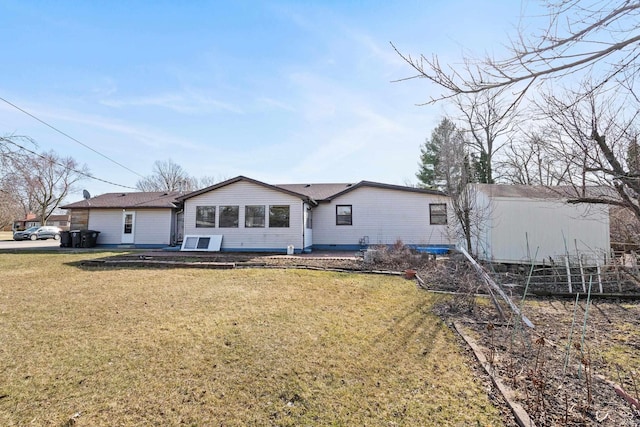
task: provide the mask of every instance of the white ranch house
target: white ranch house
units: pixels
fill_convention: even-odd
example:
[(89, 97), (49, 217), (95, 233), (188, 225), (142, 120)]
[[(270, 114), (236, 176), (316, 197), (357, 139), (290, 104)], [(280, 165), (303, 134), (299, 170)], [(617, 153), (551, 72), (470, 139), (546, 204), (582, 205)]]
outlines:
[(308, 252), (314, 250), (357, 250), (367, 245), (403, 243), (415, 247), (449, 247), (454, 243), (449, 236), (447, 214), (450, 209), (448, 196), (438, 191), (364, 181), (353, 184), (305, 184), (271, 185), (246, 177), (240, 176), (188, 194), (168, 193), (110, 193), (63, 206), (72, 212), (71, 229), (90, 229), (100, 231), (98, 242), (99, 246), (152, 247), (164, 247), (178, 243), (185, 236), (221, 236), (221, 251), (235, 251)]

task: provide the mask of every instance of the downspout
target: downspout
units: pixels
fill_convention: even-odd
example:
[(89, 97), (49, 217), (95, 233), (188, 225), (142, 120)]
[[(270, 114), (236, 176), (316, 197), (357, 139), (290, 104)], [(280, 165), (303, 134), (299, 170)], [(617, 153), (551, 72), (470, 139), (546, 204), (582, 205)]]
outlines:
[[(307, 215), (312, 215), (312, 207), (318, 206), (318, 202), (316, 201), (312, 198), (308, 198), (308, 201), (307, 199), (309, 205), (308, 210), (305, 206), (305, 201), (303, 201), (303, 213), (302, 211), (303, 216), (302, 221), (303, 219), (303, 242), (302, 247), (303, 245), (302, 251), (304, 252), (306, 248), (305, 243), (306, 245), (305, 239), (306, 223), (305, 219), (304, 214), (308, 211)], [(313, 245), (313, 240), (311, 243), (311, 248)], [(313, 239), (313, 234), (312, 236), (312, 241)], [(312, 251), (312, 249), (309, 250)]]
[(306, 228), (305, 215), (306, 209), (304, 200), (302, 200), (302, 211), (301, 209), (302, 217), (302, 236), (301, 253), (304, 253), (305, 249), (305, 234)]
[(181, 212), (183, 212), (183, 210), (177, 208), (172, 211), (173, 220), (172, 241), (172, 246), (176, 246), (178, 243), (178, 237), (180, 234), (178, 227), (179, 226), (178, 217)]

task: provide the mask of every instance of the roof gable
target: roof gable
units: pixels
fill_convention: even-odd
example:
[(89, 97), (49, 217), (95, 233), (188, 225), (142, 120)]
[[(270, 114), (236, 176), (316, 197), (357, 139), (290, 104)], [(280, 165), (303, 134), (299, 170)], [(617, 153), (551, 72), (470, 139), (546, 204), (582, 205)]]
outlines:
[(335, 198), (343, 195), (358, 188), (369, 187), (386, 189), (390, 190), (412, 192), (435, 195), (446, 196), (444, 192), (434, 190), (403, 186), (379, 183), (370, 181), (361, 181), (355, 184), (349, 183), (319, 184), (289, 184), (277, 185), (278, 187), (285, 188), (307, 195), (317, 201), (329, 201)]
[(335, 194), (339, 193), (355, 185), (351, 183), (321, 183), (315, 184), (278, 184), (277, 187), (305, 195), (317, 201), (325, 200), (331, 197)]
[(282, 188), (278, 186), (271, 185), (257, 180), (242, 176), (239, 176), (234, 178), (224, 181), (202, 189), (194, 191), (178, 197), (178, 201), (183, 201), (218, 189), (242, 181), (248, 182), (272, 190), (278, 191), (304, 200), (313, 202), (313, 199), (304, 194), (293, 191), (286, 188)]
[(436, 190), (427, 189), (411, 187), (381, 183), (369, 181), (362, 181), (345, 189), (331, 196), (326, 200), (331, 200), (359, 188), (363, 188), (367, 187), (384, 189), (388, 190), (418, 193), (441, 196), (447, 196), (444, 192)]

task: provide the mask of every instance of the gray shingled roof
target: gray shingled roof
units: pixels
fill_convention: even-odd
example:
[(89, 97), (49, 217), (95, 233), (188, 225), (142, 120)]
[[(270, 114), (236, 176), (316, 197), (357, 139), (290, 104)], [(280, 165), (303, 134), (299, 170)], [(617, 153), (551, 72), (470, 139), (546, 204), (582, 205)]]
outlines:
[(321, 183), (317, 184), (278, 184), (276, 187), (304, 195), (316, 201), (328, 199), (328, 198), (349, 188), (355, 184), (349, 183)]
[(208, 187), (185, 194), (178, 197), (178, 201), (183, 201), (190, 198), (215, 190), (240, 181), (246, 181), (270, 189), (281, 192), (286, 193), (299, 198), (304, 199), (309, 198), (305, 194), (297, 193), (281, 187), (269, 184), (250, 178), (242, 176), (237, 176), (237, 177), (226, 180)]
[(402, 191), (416, 192), (428, 194), (441, 195), (446, 195), (439, 191), (365, 181), (354, 183), (287, 184), (272, 185), (243, 176), (239, 176), (193, 192), (185, 194), (178, 192), (167, 193), (163, 192), (141, 192), (119, 193), (108, 193), (88, 199), (62, 206), (63, 209), (110, 208), (174, 208), (177, 203), (198, 195), (212, 191), (239, 181), (246, 181), (295, 196), (313, 201), (327, 201), (360, 187), (372, 187)]
[[(569, 186), (538, 186), (522, 185), (500, 184), (474, 184), (478, 190), (492, 197), (517, 198), (542, 199), (568, 199), (582, 197), (580, 193), (581, 189)], [(592, 186), (585, 189), (585, 197), (600, 198), (611, 198), (616, 196), (611, 190), (605, 187), (597, 186)]]
[(102, 208), (172, 208), (176, 207), (177, 197), (182, 194), (178, 192), (131, 192), (129, 193), (108, 193), (63, 206), (62, 209)]
[(446, 195), (441, 191), (402, 186), (366, 181), (361, 181), (355, 184), (349, 183), (323, 184), (283, 184), (277, 185), (277, 187), (284, 188), (295, 192), (304, 194), (312, 198), (317, 201), (327, 201), (346, 193), (361, 187), (371, 187), (401, 191), (414, 192), (437, 195)]

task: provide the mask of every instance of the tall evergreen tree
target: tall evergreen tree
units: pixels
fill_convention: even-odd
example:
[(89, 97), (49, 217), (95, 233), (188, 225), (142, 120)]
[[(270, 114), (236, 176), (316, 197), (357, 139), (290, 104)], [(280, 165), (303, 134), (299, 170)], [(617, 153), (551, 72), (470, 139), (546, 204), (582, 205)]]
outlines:
[(627, 150), (627, 165), (630, 175), (634, 176), (636, 179), (640, 178), (640, 145), (638, 142), (636, 137), (633, 141), (629, 143)]
[(478, 182), (482, 183), (493, 184), (494, 182), (490, 165), (486, 151), (481, 151), (478, 157), (474, 156), (474, 158), (472, 161), (475, 171), (475, 177)]
[(419, 166), (419, 171), (415, 174), (419, 181), (419, 185), (424, 188), (441, 189), (445, 186), (440, 159), (442, 155), (441, 151), (450, 147), (453, 139), (459, 137), (455, 124), (445, 116), (440, 123), (432, 132), (430, 139), (427, 139), (421, 147), (421, 152)]

